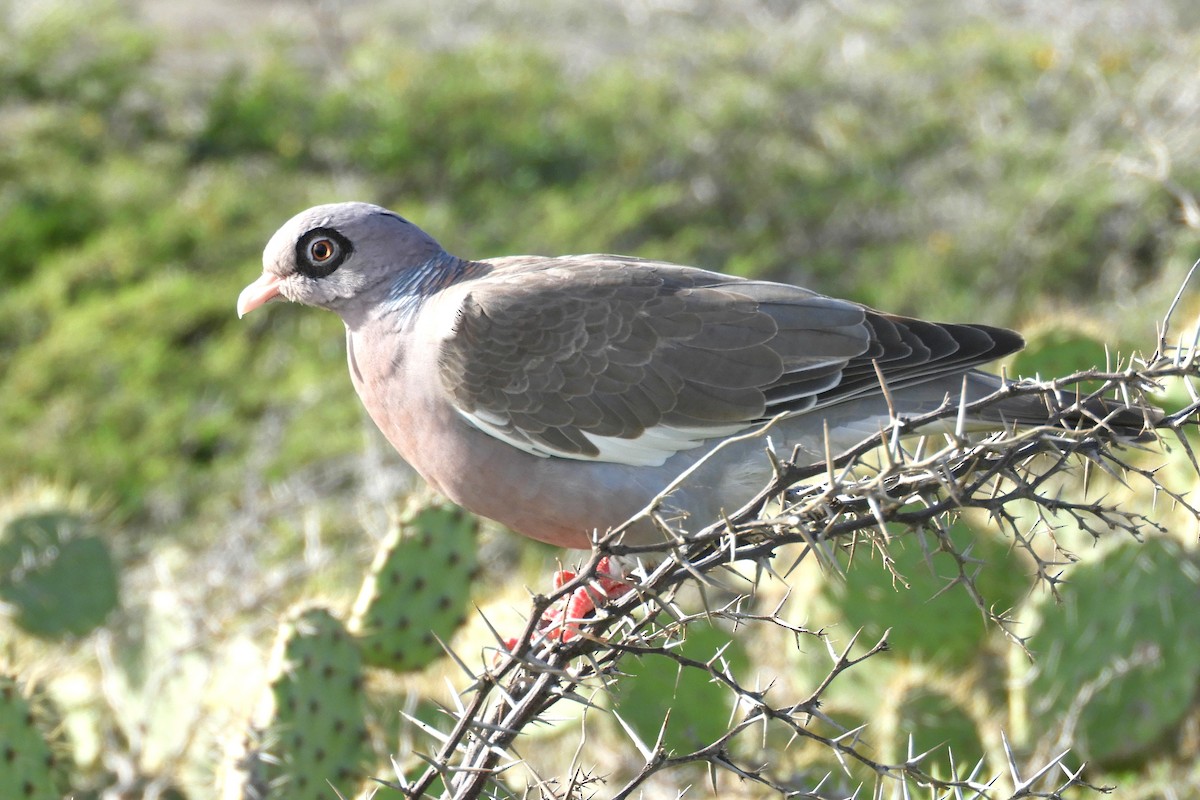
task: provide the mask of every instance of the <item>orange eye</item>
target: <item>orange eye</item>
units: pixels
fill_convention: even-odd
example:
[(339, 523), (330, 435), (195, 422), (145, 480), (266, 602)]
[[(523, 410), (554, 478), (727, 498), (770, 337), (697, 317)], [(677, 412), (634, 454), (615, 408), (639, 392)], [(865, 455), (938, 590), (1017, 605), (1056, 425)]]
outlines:
[(297, 240), (295, 246), (295, 268), (298, 273), (310, 279), (319, 280), (333, 273), (354, 251), (353, 245), (346, 237), (334, 229), (323, 227), (318, 227), (310, 230)]
[(314, 263), (323, 263), (333, 258), (336, 253), (336, 245), (331, 239), (325, 238), (317, 239), (310, 243), (309, 248), (309, 255)]

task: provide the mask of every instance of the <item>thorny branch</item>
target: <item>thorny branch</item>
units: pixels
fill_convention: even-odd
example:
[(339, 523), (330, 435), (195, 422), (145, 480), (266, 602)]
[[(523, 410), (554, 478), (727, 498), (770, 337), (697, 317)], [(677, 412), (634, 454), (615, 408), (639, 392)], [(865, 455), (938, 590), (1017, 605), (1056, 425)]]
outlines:
[[(591, 705), (586, 695), (612, 681), (623, 658), (653, 654), (672, 660), (680, 670), (698, 670), (733, 694), (737, 714), (721, 737), (689, 753), (668, 753), (661, 740), (648, 746), (629, 731), (645, 763), (612, 797), (630, 798), (653, 774), (686, 764), (706, 764), (714, 785), (721, 770), (790, 798), (838, 797), (828, 775), (808, 787), (737, 755), (732, 740), (752, 728), (773, 726), (824, 747), (849, 773), (853, 763), (875, 775), (874, 797), (891, 791), (908, 798), (910, 786), (926, 787), (932, 797), (1060, 797), (1070, 787), (1093, 788), (1064, 764), (1065, 752), (1023, 775), (1006, 741), (1008, 775), (982, 775), (983, 761), (965, 769), (951, 762), (950, 774), (925, 768), (930, 753), (911, 753), (899, 764), (873, 759), (859, 729), (845, 730), (821, 710), (822, 694), (842, 673), (888, 649), (886, 636), (858, 656), (852, 655), (855, 643), (830, 654), (833, 666), (807, 697), (781, 702), (768, 689), (750, 689), (717, 656), (706, 662), (683, 656), (675, 647), (694, 620), (719, 620), (732, 629), (762, 622), (828, 644), (822, 631), (810, 631), (783, 618), (778, 609), (765, 615), (745, 612), (755, 585), (724, 606), (689, 616), (674, 603), (675, 593), (685, 583), (712, 583), (716, 572), (739, 562), (775, 574), (772, 558), (786, 545), (800, 548), (797, 563), (810, 555), (837, 570), (835, 551), (867, 544), (886, 554), (890, 538), (908, 533), (921, 537), (922, 547), (950, 555), (957, 569), (951, 585), (962, 585), (981, 611), (1018, 644), (1025, 644), (1003, 612), (994, 611), (976, 584), (977, 562), (948, 535), (947, 522), (970, 508), (984, 512), (1034, 563), (1037, 579), (1055, 594), (1074, 556), (1057, 540), (1064, 521), (1096, 537), (1122, 532), (1136, 538), (1164, 524), (1113, 499), (1080, 500), (1062, 489), (1063, 477), (1082, 471), (1085, 483), (1096, 469), (1124, 484), (1141, 484), (1188, 516), (1200, 522), (1200, 510), (1182, 491), (1169, 487), (1138, 453), (1181, 452), (1196, 479), (1200, 466), (1186, 432), (1200, 421), (1200, 349), (1196, 340), (1167, 343), (1176, 299), (1162, 324), (1155, 353), (1112, 368), (1086, 370), (1064, 378), (1010, 382), (991, 397), (966, 405), (951, 403), (921, 418), (896, 420), (878, 436), (817, 466), (772, 454), (777, 476), (747, 507), (693, 536), (673, 536), (669, 556), (630, 575), (634, 590), (579, 626), (580, 636), (566, 642), (546, 639), (537, 623), (552, 604), (596, 580), (599, 561), (607, 554), (632, 564), (662, 548), (625, 546), (618, 529), (605, 537), (574, 579), (548, 596), (534, 597), (527, 626), (510, 653), (499, 647), (495, 666), (476, 675), (458, 658), (474, 682), (461, 693), (467, 702), (448, 712), (456, 721), (448, 735), (424, 727), (442, 743), (418, 779), (385, 784), (416, 800), (440, 792), (455, 799), (510, 795), (498, 777), (523, 762), (513, 746), (518, 736), (556, 703), (571, 701)], [(1046, 426), (1002, 431), (974, 441), (962, 433), (961, 420), (969, 413), (1015, 395), (1042, 396), (1053, 414)], [(1145, 413), (1147, 433), (1136, 442), (1122, 441), (1092, 410), (1101, 398)], [(531, 775), (525, 795), (562, 798), (594, 796), (592, 781), (573, 764), (560, 780)], [(1149, 395), (1169, 384), (1182, 384), (1191, 402), (1157, 419)], [(935, 422), (957, 421), (956, 433), (920, 435)], [(659, 520), (653, 505), (643, 513)]]

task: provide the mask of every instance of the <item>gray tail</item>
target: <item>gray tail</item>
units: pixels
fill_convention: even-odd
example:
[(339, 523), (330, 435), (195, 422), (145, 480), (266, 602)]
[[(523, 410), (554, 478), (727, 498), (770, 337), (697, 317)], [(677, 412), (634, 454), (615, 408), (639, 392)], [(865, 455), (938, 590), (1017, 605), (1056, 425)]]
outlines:
[[(1064, 390), (1056, 393), (1050, 392), (1001, 398), (977, 412), (974, 416), (989, 421), (1027, 426), (1050, 425), (1078, 431), (1095, 429), (1109, 432), (1120, 439), (1138, 441), (1153, 438), (1153, 430), (1161, 424), (1165, 416), (1162, 410), (1152, 406), (1137, 404), (1130, 405), (1114, 399), (1073, 393)], [(1003, 384), (998, 377), (987, 373), (973, 372), (967, 380), (976, 385), (969, 389), (969, 395), (981, 399), (1002, 388)]]

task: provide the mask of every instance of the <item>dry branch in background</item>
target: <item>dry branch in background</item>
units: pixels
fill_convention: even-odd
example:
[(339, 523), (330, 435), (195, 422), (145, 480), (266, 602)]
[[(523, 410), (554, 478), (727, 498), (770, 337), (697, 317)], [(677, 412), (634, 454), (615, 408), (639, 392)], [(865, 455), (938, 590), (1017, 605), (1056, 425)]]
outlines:
[[(1036, 580), (1055, 595), (1074, 557), (1055, 535), (1065, 522), (1096, 537), (1163, 530), (1156, 516), (1169, 510), (1200, 521), (1200, 510), (1187, 498), (1200, 467), (1185, 430), (1198, 422), (1200, 365), (1197, 340), (1167, 343), (1177, 298), (1163, 322), (1153, 354), (1055, 379), (1023, 379), (964, 409), (954, 402), (919, 419), (897, 420), (874, 438), (815, 467), (770, 450), (769, 429), (760, 433), (777, 475), (753, 503), (696, 535), (676, 536), (668, 553), (623, 544), (619, 530), (604, 538), (574, 579), (550, 595), (534, 597), (527, 626), (511, 654), (499, 647), (492, 668), (477, 672), (455, 657), (471, 679), (458, 707), (446, 710), (455, 722), (448, 735), (421, 724), (438, 743), (419, 778), (386, 783), (409, 798), (510, 796), (495, 776), (516, 768), (527, 769), (527, 797), (633, 797), (653, 774), (691, 763), (707, 765), (714, 789), (722, 771), (788, 797), (829, 798), (847, 796), (844, 786), (860, 781), (829, 774), (807, 782), (736, 754), (733, 739), (778, 731), (827, 749), (850, 774), (873, 774), (872, 796), (908, 797), (919, 787), (933, 797), (1059, 797), (1070, 787), (1090, 787), (1064, 751), (1033, 765), (1019, 764), (1006, 739), (1007, 773), (985, 773), (983, 760), (956, 764), (954, 753), (910, 753), (899, 763), (877, 761), (867, 728), (846, 729), (822, 710), (822, 697), (845, 672), (887, 651), (887, 640), (835, 649), (823, 633), (786, 619), (779, 608), (764, 613), (751, 611), (761, 574), (787, 575), (802, 559), (816, 558), (829, 570), (840, 569), (834, 552), (871, 548), (888, 564), (890, 543), (898, 536), (916, 537), (926, 554), (947, 553), (958, 566), (954, 580), (1012, 641), (1025, 645), (1005, 612), (994, 609), (976, 579), (982, 565), (948, 535), (948, 523), (966, 509), (980, 509), (1036, 566)], [(626, 725), (642, 766), (624, 786), (598, 786), (578, 758), (554, 775), (539, 775), (519, 756), (518, 737), (559, 702), (584, 703), (615, 679), (626, 657), (652, 654), (672, 660), (679, 669), (701, 672), (732, 695), (735, 710), (725, 733), (692, 752), (669, 752), (662, 743), (643, 741)], [(734, 673), (718, 651), (707, 661), (683, 656), (676, 647), (696, 621), (717, 622), (735, 632), (746, 625), (771, 625), (829, 649), (829, 673), (804, 696), (782, 696), (770, 686), (750, 686)], [(545, 638), (537, 622), (550, 605), (597, 578), (597, 565), (606, 554), (636, 567), (628, 577), (635, 589), (579, 625), (580, 636), (566, 642)], [(973, 440), (960, 430), (965, 411), (984, 407), (1016, 394), (1043, 397), (1059, 420), (1089, 420), (1004, 431)], [(1190, 402), (1157, 420), (1146, 410), (1147, 433), (1137, 442), (1121, 441), (1090, 411), (1101, 396), (1129, 410), (1154, 407), (1151, 395), (1172, 382), (1185, 386)], [(1157, 501), (1150, 511), (1129, 507), (1110, 496), (1079, 500), (1098, 471), (1119, 482), (1149, 489)], [(701, 613), (687, 613), (674, 601), (684, 584), (728, 588), (735, 581), (732, 602), (708, 603)], [(1186, 458), (1186, 487), (1169, 486), (1156, 466), (1145, 466), (1147, 453)], [(774, 557), (788, 544), (799, 557), (782, 564)], [(733, 566), (755, 565), (752, 577)]]

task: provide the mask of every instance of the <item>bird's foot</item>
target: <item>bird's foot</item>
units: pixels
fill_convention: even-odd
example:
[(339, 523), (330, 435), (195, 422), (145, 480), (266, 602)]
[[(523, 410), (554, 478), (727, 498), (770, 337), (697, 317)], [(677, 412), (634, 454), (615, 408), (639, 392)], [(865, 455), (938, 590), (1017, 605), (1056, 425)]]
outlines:
[[(543, 614), (538, 623), (538, 630), (545, 639), (553, 641), (570, 642), (580, 635), (579, 623), (588, 620), (596, 610), (632, 591), (631, 586), (613, 575), (616, 571), (611, 569), (609, 558), (605, 557), (598, 562), (596, 578), (554, 602)], [(553, 586), (556, 591), (576, 578), (578, 573), (567, 570), (560, 570), (553, 575)], [(517, 643), (517, 639), (511, 639), (506, 642), (507, 649), (512, 653)]]
[[(597, 578), (559, 600), (543, 614), (539, 629), (548, 639), (567, 642), (579, 636), (578, 624), (590, 618), (596, 610), (632, 591), (632, 586), (613, 576), (609, 559), (605, 557), (597, 564)], [(553, 576), (554, 589), (560, 588), (576, 578), (576, 573), (562, 569)]]

